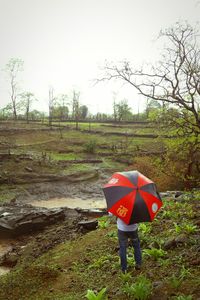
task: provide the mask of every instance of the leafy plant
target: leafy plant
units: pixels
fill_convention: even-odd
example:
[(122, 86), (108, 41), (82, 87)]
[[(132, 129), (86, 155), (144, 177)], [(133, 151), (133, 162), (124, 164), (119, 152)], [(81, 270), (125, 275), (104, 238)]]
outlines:
[(142, 233), (143, 234), (149, 234), (150, 233), (152, 228), (151, 225), (152, 224), (148, 224), (142, 223), (139, 225), (139, 229)]
[(124, 273), (123, 272), (120, 276), (123, 282), (125, 283), (129, 282), (132, 278), (132, 275), (128, 272)]
[(191, 234), (189, 233), (194, 233), (196, 231), (197, 227), (196, 225), (190, 224), (185, 224), (184, 229), (186, 233)]
[(126, 283), (124, 287), (123, 288), (123, 292), (127, 294), (130, 297), (134, 297), (134, 299), (141, 300), (146, 300), (151, 295), (152, 289), (152, 285), (149, 279), (148, 279), (144, 276), (139, 276), (136, 281), (136, 282), (130, 285), (129, 283)]
[(113, 258), (112, 255), (104, 255), (102, 256), (96, 260), (95, 260), (93, 264), (91, 264), (89, 268), (101, 268), (106, 265), (110, 264), (110, 260), (111, 262)]
[(118, 237), (117, 236), (117, 232), (117, 231), (115, 230), (111, 231), (105, 235), (111, 238), (113, 238), (117, 239)]
[(143, 251), (144, 255), (146, 255), (152, 257), (153, 257), (153, 259), (157, 261), (160, 258), (162, 258), (166, 256), (166, 251), (165, 251), (162, 249), (153, 248), (151, 249), (144, 249)]
[(179, 225), (176, 223), (174, 223), (176, 233), (178, 233), (183, 232), (188, 234), (193, 233), (196, 231), (197, 227), (197, 226), (190, 223), (185, 223), (181, 225)]
[(180, 275), (178, 276), (176, 276), (173, 274), (170, 279), (170, 283), (173, 288), (177, 289), (182, 283), (185, 278), (191, 275), (191, 272), (183, 266), (182, 267), (180, 273)]
[(110, 223), (110, 220), (106, 217), (105, 216), (98, 219), (98, 227), (102, 229), (104, 229), (108, 227)]
[(104, 288), (97, 294), (96, 295), (94, 291), (89, 289), (88, 291), (87, 289), (87, 294), (85, 295), (88, 300), (107, 300), (108, 298), (106, 294), (107, 289), (105, 288)]

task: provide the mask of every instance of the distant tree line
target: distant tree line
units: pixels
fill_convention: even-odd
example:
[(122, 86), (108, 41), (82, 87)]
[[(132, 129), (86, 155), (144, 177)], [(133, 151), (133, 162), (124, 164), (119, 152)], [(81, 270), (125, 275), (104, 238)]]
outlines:
[(4, 68), (4, 71), (8, 80), (10, 88), (10, 102), (4, 107), (0, 109), (0, 119), (26, 120), (27, 123), (34, 120), (41, 120), (48, 119), (49, 125), (50, 127), (53, 121), (57, 121), (61, 122), (69, 120), (75, 120), (77, 128), (79, 120), (87, 120), (104, 121), (111, 120), (116, 122), (129, 121), (136, 121), (140, 120), (143, 121), (148, 120), (150, 114), (157, 106), (157, 104), (151, 100), (147, 103), (145, 111), (143, 113), (133, 114), (126, 98), (119, 101), (113, 100), (113, 113), (109, 114), (101, 113), (91, 114), (88, 109), (87, 105), (81, 103), (80, 98), (80, 92), (76, 90), (72, 90), (71, 94), (62, 94), (56, 95), (53, 87), (49, 87), (48, 104), (48, 112), (45, 113), (31, 108), (37, 100), (33, 92), (29, 91), (22, 91), (20, 84), (20, 74), (24, 69), (24, 61), (18, 58), (11, 58)]

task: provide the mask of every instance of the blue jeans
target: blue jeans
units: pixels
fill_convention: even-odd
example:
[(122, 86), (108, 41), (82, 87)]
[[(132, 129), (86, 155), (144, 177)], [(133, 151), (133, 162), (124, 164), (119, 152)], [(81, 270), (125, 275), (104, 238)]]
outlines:
[(120, 249), (119, 252), (121, 264), (121, 267), (122, 271), (126, 271), (127, 269), (127, 257), (126, 255), (128, 243), (128, 239), (132, 240), (131, 241), (131, 245), (133, 246), (134, 250), (134, 255), (135, 261), (137, 265), (141, 265), (142, 261), (142, 258), (140, 246), (140, 241), (138, 235), (138, 230), (132, 231), (122, 231), (118, 229), (118, 237)]

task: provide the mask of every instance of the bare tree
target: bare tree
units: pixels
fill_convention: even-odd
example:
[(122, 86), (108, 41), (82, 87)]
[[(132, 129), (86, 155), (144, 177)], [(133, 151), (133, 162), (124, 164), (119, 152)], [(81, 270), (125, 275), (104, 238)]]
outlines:
[(23, 67), (24, 63), (21, 59), (15, 58), (11, 58), (7, 64), (6, 65), (4, 70), (8, 75), (9, 78), (11, 91), (10, 92), (11, 102), (12, 104), (13, 116), (16, 121), (17, 118), (17, 100), (19, 91), (19, 87), (18, 76), (19, 72), (23, 71)]
[(49, 126), (52, 127), (52, 119), (53, 109), (56, 99), (54, 96), (54, 91), (53, 87), (49, 87), (49, 100), (48, 104), (49, 108)]
[(80, 92), (73, 90), (72, 106), (72, 118), (75, 119), (76, 125), (76, 130), (78, 130), (78, 124), (80, 116), (80, 103), (79, 99), (80, 95)]
[[(199, 184), (199, 174), (200, 170), (198, 161), (199, 157), (198, 154), (200, 150), (200, 52), (200, 48), (198, 44), (198, 30), (185, 23), (176, 23), (175, 26), (160, 32), (159, 39), (164, 39), (167, 45), (164, 48), (160, 60), (154, 65), (147, 65), (137, 69), (132, 66), (130, 62), (124, 61), (118, 64), (111, 63), (107, 63), (103, 70), (103, 75), (96, 81), (113, 80), (119, 80), (132, 86), (142, 95), (148, 99), (160, 102), (162, 109), (159, 109), (158, 120), (160, 117), (164, 131), (167, 127), (169, 132), (172, 128), (172, 134), (177, 133), (181, 139), (175, 139), (167, 145), (167, 153), (163, 158), (162, 165), (167, 165), (170, 161), (173, 165), (177, 164), (177, 169), (181, 171), (184, 175), (185, 188), (190, 187), (193, 179)], [(182, 165), (185, 169), (181, 169)]]
[(181, 116), (185, 122), (184, 126), (198, 135), (200, 134), (200, 114), (199, 110), (200, 98), (200, 50), (197, 43), (197, 31), (188, 24), (186, 23), (182, 24), (178, 23), (173, 27), (160, 32), (159, 38), (164, 38), (167, 42), (168, 47), (165, 47), (161, 58), (156, 65), (152, 66), (147, 65), (146, 68), (142, 67), (138, 70), (134, 69), (128, 61), (124, 61), (118, 64), (108, 63), (105, 66), (103, 70), (103, 75), (96, 81), (113, 80), (120, 80), (131, 85), (138, 90), (140, 94), (146, 97), (163, 103), (167, 103), (178, 108)]

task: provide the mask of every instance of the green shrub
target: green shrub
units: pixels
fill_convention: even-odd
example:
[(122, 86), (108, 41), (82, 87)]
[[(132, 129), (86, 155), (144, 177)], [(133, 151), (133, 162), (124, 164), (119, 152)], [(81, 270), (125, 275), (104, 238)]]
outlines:
[(161, 249), (153, 248), (151, 249), (145, 249), (143, 250), (143, 254), (148, 256), (153, 257), (153, 259), (157, 261), (160, 258), (162, 258), (166, 256), (166, 251), (165, 251), (160, 248)]
[(152, 285), (149, 279), (142, 275), (137, 278), (136, 282), (130, 285), (129, 283), (126, 283), (124, 287), (123, 288), (123, 292), (127, 294), (128, 297), (134, 297), (134, 299), (141, 300), (145, 300), (149, 298), (151, 294), (152, 290)]
[(96, 296), (95, 292), (92, 290), (87, 290), (86, 298), (89, 300), (107, 300), (108, 298), (106, 294), (107, 289), (105, 288), (103, 288)]
[(84, 144), (84, 150), (87, 154), (88, 153), (92, 154), (96, 152), (97, 145), (96, 140), (92, 140), (88, 141), (88, 142)]
[(101, 216), (98, 220), (98, 227), (102, 229), (104, 229), (108, 227), (110, 223), (110, 219), (108, 217), (104, 216), (102, 218)]

